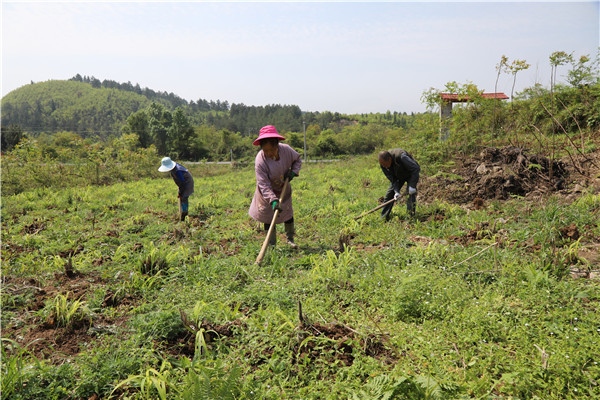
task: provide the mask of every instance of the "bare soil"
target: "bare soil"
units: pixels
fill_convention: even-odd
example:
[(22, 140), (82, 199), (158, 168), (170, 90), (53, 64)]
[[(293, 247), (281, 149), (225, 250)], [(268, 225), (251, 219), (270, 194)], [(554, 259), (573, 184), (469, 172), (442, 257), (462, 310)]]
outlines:
[[(58, 294), (65, 296), (70, 300), (78, 300), (87, 301), (92, 292), (99, 286), (107, 283), (101, 278), (93, 274), (85, 274), (72, 270), (68, 273), (57, 274), (52, 282), (43, 286), (34, 278), (26, 279), (7, 276), (2, 276), (2, 290), (6, 293), (23, 296), (26, 301), (27, 305), (18, 309), (9, 323), (2, 327), (2, 338), (13, 340), (39, 358), (46, 359), (55, 364), (60, 364), (71, 357), (79, 353), (84, 345), (94, 342), (99, 338), (101, 333), (116, 333), (119, 327), (129, 319), (128, 312), (134, 304), (133, 300), (130, 295), (118, 300), (110, 298), (110, 292), (106, 297), (103, 307), (115, 307), (119, 309), (115, 314), (120, 316), (110, 319), (103, 316), (95, 317), (91, 320), (82, 320), (69, 327), (56, 326), (55, 321), (42, 318), (39, 311), (43, 309), (47, 302), (54, 299)], [(5, 304), (3, 308), (10, 310)]]

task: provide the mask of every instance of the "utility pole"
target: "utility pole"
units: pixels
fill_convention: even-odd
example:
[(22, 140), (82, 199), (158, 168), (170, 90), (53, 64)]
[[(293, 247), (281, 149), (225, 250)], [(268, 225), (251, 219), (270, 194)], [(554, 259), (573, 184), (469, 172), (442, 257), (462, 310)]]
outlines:
[(307, 160), (307, 156), (306, 139), (306, 132), (305, 123), (303, 120), (304, 141), (304, 161), (306, 164)]

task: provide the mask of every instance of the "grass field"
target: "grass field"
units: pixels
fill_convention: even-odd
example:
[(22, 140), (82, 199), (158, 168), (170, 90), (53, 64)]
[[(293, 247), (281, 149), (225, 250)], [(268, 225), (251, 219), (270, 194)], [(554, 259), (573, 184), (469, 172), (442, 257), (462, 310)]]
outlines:
[(532, 197), (512, 195), (505, 199), (486, 199), (481, 203), (453, 201), (439, 194), (449, 187), (439, 174), (422, 177), (416, 219), (409, 218), (403, 205), (395, 206), (392, 220), (385, 224), (376, 212), (355, 221), (357, 215), (376, 207), (388, 184), (373, 156), (306, 165), (292, 183), (298, 251), (284, 245), (283, 226), (278, 226), (279, 242), (258, 266), (254, 263), (264, 239), (263, 229), (246, 214), (255, 188), (254, 166), (220, 166), (212, 175), (192, 166), (197, 191), (190, 199), (190, 216), (184, 223), (177, 220), (176, 185), (168, 178), (68, 189), (40, 189), (2, 197), (2, 399), (260, 399), (534, 399), (597, 398), (600, 394), (600, 287), (598, 278), (600, 241), (600, 199), (597, 173), (591, 183), (575, 190), (571, 181), (563, 193), (545, 193)]

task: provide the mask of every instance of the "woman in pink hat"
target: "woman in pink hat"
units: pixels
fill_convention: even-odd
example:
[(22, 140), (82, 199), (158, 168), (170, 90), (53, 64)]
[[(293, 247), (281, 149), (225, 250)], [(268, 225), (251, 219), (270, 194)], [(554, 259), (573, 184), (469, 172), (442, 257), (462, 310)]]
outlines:
[[(255, 161), (256, 188), (248, 214), (254, 219), (264, 224), (264, 230), (268, 231), (276, 209), (280, 209), (276, 223), (284, 222), (285, 231), (288, 244), (293, 248), (298, 248), (293, 239), (295, 232), (291, 193), (292, 195), (291, 185), (286, 191), (285, 197), (279, 203), (279, 197), (283, 191), (285, 178), (289, 178), (290, 183), (294, 177), (299, 175), (302, 163), (300, 155), (288, 145), (279, 143), (284, 137), (279, 135), (275, 127), (270, 124), (261, 128), (258, 138), (252, 144), (260, 145), (261, 149), (257, 155)], [(276, 233), (274, 228), (268, 244), (276, 245)]]

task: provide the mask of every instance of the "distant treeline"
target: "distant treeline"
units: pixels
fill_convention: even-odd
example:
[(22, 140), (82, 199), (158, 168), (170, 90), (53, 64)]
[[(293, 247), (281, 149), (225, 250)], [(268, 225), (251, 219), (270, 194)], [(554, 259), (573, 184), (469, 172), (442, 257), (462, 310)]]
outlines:
[[(299, 106), (274, 104), (263, 106), (248, 106), (242, 103), (230, 105), (228, 101), (199, 99), (195, 101), (188, 101), (172, 93), (155, 91), (130, 82), (122, 83), (110, 80), (100, 80), (92, 76), (77, 75), (67, 81), (52, 81), (33, 83), (24, 86), (6, 95), (2, 100), (1, 126), (13, 132), (22, 131), (34, 137), (41, 134), (51, 134), (64, 131), (73, 132), (85, 139), (91, 138), (97, 141), (104, 141), (122, 135), (129, 119), (138, 112), (148, 111), (152, 104), (159, 105), (171, 114), (183, 115), (187, 120), (184, 125), (211, 127), (217, 130), (226, 130), (244, 137), (255, 136), (263, 125), (270, 124), (286, 132), (301, 132), (310, 125), (317, 125), (321, 130), (338, 128), (349, 125), (379, 122), (395, 127), (406, 128), (411, 124), (411, 117), (404, 113), (390, 112), (379, 114), (346, 115), (335, 112), (304, 112)], [(169, 120), (161, 122), (168, 126)], [(141, 142), (146, 143), (145, 139), (141, 136)], [(8, 143), (15, 141), (8, 139)]]
[(142, 95), (151, 100), (156, 101), (168, 102), (173, 108), (185, 106), (194, 112), (205, 111), (229, 111), (229, 104), (227, 101), (213, 100), (198, 99), (197, 101), (188, 101), (172, 93), (157, 91), (145, 87), (141, 88), (137, 82), (134, 86), (130, 81), (126, 83), (121, 83), (111, 80), (103, 80), (101, 81), (93, 76), (83, 76), (77, 74), (69, 80), (74, 81), (88, 83), (95, 88), (102, 88), (117, 89), (131, 92)]
[[(92, 76), (82, 76), (78, 74), (69, 80), (88, 83), (95, 88), (117, 89), (135, 93), (166, 106), (167, 110), (172, 111), (180, 107), (193, 125), (204, 124), (238, 133), (242, 136), (249, 136), (256, 135), (259, 129), (266, 124), (272, 124), (288, 131), (301, 131), (306, 125), (315, 124), (322, 129), (326, 129), (333, 123), (340, 123), (340, 121), (355, 119), (356, 117), (341, 114), (337, 112), (303, 112), (298, 105), (289, 105), (271, 104), (264, 106), (248, 106), (242, 103), (230, 105), (228, 101), (200, 99), (188, 101), (172, 93), (157, 91), (147, 88), (141, 88), (137, 82), (134, 86), (131, 82), (121, 83), (111, 80), (100, 80)], [(388, 111), (382, 119), (398, 127), (406, 127), (408, 123), (405, 113), (394, 112)], [(362, 114), (363, 119), (367, 114)]]

